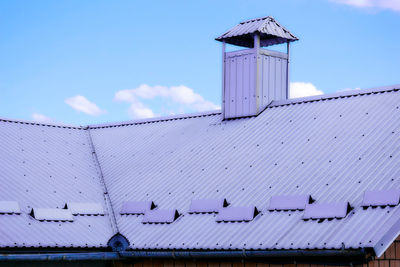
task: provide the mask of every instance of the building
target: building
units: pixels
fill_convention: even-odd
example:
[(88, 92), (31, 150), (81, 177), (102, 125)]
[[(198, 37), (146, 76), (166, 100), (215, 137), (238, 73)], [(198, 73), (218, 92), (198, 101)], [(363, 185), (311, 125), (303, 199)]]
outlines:
[[(400, 230), (400, 86), (377, 88), (288, 100), (289, 60), (289, 43), (298, 39), (272, 18), (266, 17), (241, 23), (217, 39), (223, 43), (223, 103), (221, 111), (166, 117), (120, 123), (77, 127), (1, 119), (0, 124), (0, 197), (0, 265), (46, 266), (56, 264), (74, 266), (217, 266), (324, 265), (400, 266), (400, 243), (397, 238)], [(261, 47), (287, 42), (288, 53), (281, 53), (267, 50)], [(243, 46), (248, 49), (225, 53), (225, 43)]]

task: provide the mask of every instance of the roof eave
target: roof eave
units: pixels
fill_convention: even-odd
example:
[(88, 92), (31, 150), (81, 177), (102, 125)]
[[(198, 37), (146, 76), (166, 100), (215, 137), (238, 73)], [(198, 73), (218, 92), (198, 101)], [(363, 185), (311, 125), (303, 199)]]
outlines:
[(262, 250), (257, 250), (251, 251), (247, 250), (227, 251), (218, 250), (208, 251), (150, 251), (146, 250), (136, 251), (106, 252), (74, 253), (54, 253), (32, 254), (0, 254), (0, 261), (86, 261), (90, 260), (95, 261), (137, 259), (152, 259), (156, 258), (163, 259), (216, 259), (214, 258), (234, 260), (237, 259), (261, 259), (273, 261), (292, 262), (314, 262), (322, 260), (332, 262), (360, 263), (365, 262), (368, 255), (367, 250), (362, 248), (351, 250)]

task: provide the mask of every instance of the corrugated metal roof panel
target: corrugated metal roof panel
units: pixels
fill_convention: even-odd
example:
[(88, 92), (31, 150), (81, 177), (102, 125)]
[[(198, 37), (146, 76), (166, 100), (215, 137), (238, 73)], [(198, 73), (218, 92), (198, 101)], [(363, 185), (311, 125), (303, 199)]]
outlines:
[(310, 195), (282, 195), (278, 196), (272, 196), (270, 200), (270, 204), (269, 205), (268, 210), (272, 211), (274, 210), (278, 211), (283, 210), (304, 210), (306, 206), (306, 204), (310, 203), (312, 199)]
[(87, 202), (104, 203), (103, 192), (88, 143), (87, 131), (82, 128), (56, 125), (46, 125), (8, 120), (0, 120), (0, 162), (1, 170), (0, 177), (2, 185), (0, 189), (0, 195), (3, 200), (11, 200), (16, 201), (20, 204), (21, 215), (15, 216), (3, 215), (0, 221), (0, 247), (104, 247), (113, 233), (108, 215), (102, 216), (79, 216), (74, 218), (74, 222), (68, 223), (40, 222), (28, 215), (33, 207), (51, 207), (62, 209), (66, 202)]
[[(120, 127), (96, 128), (90, 129), (114, 208), (119, 211), (125, 198), (152, 199), (166, 209), (178, 209), (184, 213), (188, 211), (191, 199), (226, 198), (236, 206), (256, 205), (263, 212), (249, 223), (217, 223), (215, 214), (209, 215), (199, 214), (185, 215), (171, 225), (141, 224), (141, 217), (116, 215), (121, 233), (130, 240), (132, 249), (310, 249), (339, 248), (375, 247), (388, 232), (396, 234), (396, 230), (391, 230), (399, 219), (399, 207), (362, 210), (361, 205), (365, 190), (387, 190), (400, 188), (400, 130), (400, 92), (395, 88), (377, 89), (365, 91), (345, 92), (338, 94), (284, 101), (274, 103), (257, 117), (223, 121), (220, 114), (157, 121), (153, 123), (127, 123)], [(302, 220), (303, 212), (267, 212), (270, 198), (278, 195), (311, 195), (318, 203), (341, 202), (350, 202), (354, 208), (344, 219), (323, 222)]]
[(246, 21), (240, 23), (222, 35), (215, 39), (219, 41), (224, 41), (227, 43), (247, 47), (253, 47), (254, 43), (252, 34), (259, 33), (260, 35), (261, 46), (267, 46), (271, 45), (284, 43), (298, 40), (298, 38), (283, 27), (272, 17), (268, 16), (268, 17), (259, 18)]
[(364, 193), (364, 197), (361, 205), (364, 207), (375, 206), (395, 206), (399, 204), (400, 196), (400, 192), (399, 188), (394, 190), (389, 190), (371, 191), (367, 191)]
[(228, 206), (228, 202), (224, 198), (221, 198), (217, 199), (192, 199), (191, 204), (188, 212), (191, 213), (216, 213), (220, 211), (224, 207)]

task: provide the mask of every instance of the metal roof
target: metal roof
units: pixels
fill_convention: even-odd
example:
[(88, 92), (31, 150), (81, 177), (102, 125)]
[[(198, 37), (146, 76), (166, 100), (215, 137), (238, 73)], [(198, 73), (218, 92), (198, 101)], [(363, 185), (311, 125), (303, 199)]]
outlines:
[(277, 22), (273, 17), (267, 16), (242, 22), (235, 26), (225, 33), (215, 39), (218, 41), (224, 41), (230, 44), (247, 47), (251, 48), (254, 47), (254, 42), (253, 35), (256, 33), (260, 34), (260, 42), (261, 46), (267, 46), (289, 42), (295, 41), (299, 39), (295, 35), (291, 33)]
[(102, 188), (91, 156), (92, 152), (88, 145), (87, 131), (79, 127), (41, 124), (7, 120), (0, 120), (0, 164), (1, 168), (0, 177), (0, 201), (15, 201), (19, 203), (21, 214), (17, 215), (0, 214), (0, 247), (106, 247), (108, 239), (114, 234), (111, 228), (109, 216), (73, 216), (73, 222), (42, 222), (29, 215), (33, 208), (54, 208), (63, 209), (66, 202), (95, 202), (105, 206)]
[[(361, 204), (365, 190), (386, 190), (400, 188), (400, 96), (399, 87), (343, 92), (335, 94), (282, 101), (273, 104), (256, 117), (222, 121), (220, 113), (187, 118), (181, 117), (126, 123), (115, 125), (94, 127), (90, 129), (114, 209), (120, 210), (124, 201), (134, 199), (138, 201), (153, 201), (162, 209), (178, 209), (183, 215), (180, 219), (168, 225), (152, 224), (142, 224), (142, 217), (117, 215), (117, 221), (121, 232), (131, 243), (131, 249), (329, 249), (373, 247), (379, 255), (398, 234), (400, 229), (400, 206), (363, 210)], [(270, 197), (280, 195), (311, 195), (316, 203), (349, 202), (354, 209), (342, 220), (326, 220), (322, 222), (301, 220), (305, 211), (268, 212)], [(216, 214), (188, 214), (192, 199), (211, 199), (226, 198), (233, 207), (255, 205), (261, 212), (253, 221), (244, 223), (216, 223)]]
[[(400, 86), (384, 88), (346, 92), (335, 94), (274, 102), (257, 117), (221, 121), (221, 114), (216, 112), (93, 126), (87, 128), (37, 124), (8, 120), (0, 120), (0, 161), (1, 201), (18, 201), (22, 214), (0, 214), (0, 247), (105, 247), (109, 239), (118, 231), (130, 241), (130, 249), (201, 249), (209, 250), (246, 249), (343, 249), (372, 247), (379, 256), (400, 233), (400, 206), (362, 209), (361, 205), (365, 191), (394, 190), (400, 189)], [(303, 220), (304, 211), (268, 211), (271, 196), (311, 195), (316, 203), (349, 202), (354, 209), (345, 218), (322, 221)], [(229, 207), (256, 207), (261, 213), (249, 222), (217, 223), (217, 214), (188, 214), (193, 199), (225, 199), (229, 201)], [(28, 215), (32, 207), (49, 208), (62, 208), (69, 202), (102, 204), (106, 216), (73, 216), (73, 222), (41, 222)], [(145, 215), (120, 215), (123, 205), (128, 201), (156, 203), (159, 210), (178, 210), (181, 216), (169, 224), (143, 223)], [(117, 230), (113, 225), (105, 195), (110, 197), (117, 223)], [(93, 153), (97, 156), (98, 162), (92, 158)]]

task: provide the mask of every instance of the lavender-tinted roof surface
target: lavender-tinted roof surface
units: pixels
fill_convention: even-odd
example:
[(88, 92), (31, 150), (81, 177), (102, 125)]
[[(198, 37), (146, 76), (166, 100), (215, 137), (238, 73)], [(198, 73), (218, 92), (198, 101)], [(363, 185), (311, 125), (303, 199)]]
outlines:
[[(400, 94), (396, 87), (344, 92), (335, 94), (287, 100), (274, 103), (256, 117), (222, 121), (221, 115), (208, 113), (204, 115), (129, 122), (118, 125), (105, 125), (95, 126), (90, 129), (114, 208), (119, 211), (123, 202), (130, 199), (153, 200), (163, 209), (177, 209), (185, 215), (170, 225), (142, 224), (140, 217), (116, 215), (121, 233), (131, 242), (131, 249), (277, 249), (341, 249), (344, 243), (345, 248), (374, 247), (379, 255), (400, 232), (400, 206), (365, 210), (360, 207), (365, 190), (395, 189), (400, 187), (400, 108)], [(317, 203), (350, 202), (355, 209), (342, 220), (325, 221), (321, 223), (302, 220), (304, 211), (286, 212), (267, 212), (270, 197), (277, 195), (305, 195), (310, 194)], [(217, 223), (214, 215), (204, 214), (186, 215), (192, 199), (217, 198), (227, 198), (232, 206), (255, 206), (261, 210), (262, 214), (249, 223)]]
[(278, 211), (283, 210), (304, 210), (306, 205), (307, 204), (308, 204), (311, 197), (310, 195), (276, 195), (278, 196), (273, 196), (271, 197), (269, 205), (268, 210), (272, 211), (274, 210)]
[[(400, 188), (400, 86), (345, 92), (335, 94), (274, 102), (257, 117), (223, 121), (219, 112), (92, 126), (88, 128), (55, 126), (6, 120), (0, 120), (0, 163), (2, 168), (0, 194), (4, 200), (18, 201), (21, 207), (21, 215), (0, 215), (0, 246), (97, 247), (104, 247), (117, 230), (129, 240), (131, 249), (332, 249), (372, 247), (379, 256), (398, 235), (400, 230), (400, 206), (372, 209), (361, 208), (364, 192), (370, 190), (391, 190)], [(303, 221), (304, 211), (269, 212), (268, 207), (270, 198), (278, 195), (311, 195), (317, 203), (350, 202), (353, 209), (343, 220)], [(256, 206), (262, 213), (253, 220), (245, 223), (216, 223), (216, 215), (204, 214), (187, 214), (192, 199), (212, 199), (227, 198), (233, 207)], [(28, 216), (32, 207), (61, 208), (67, 202), (102, 203), (106, 216), (74, 216), (74, 221), (66, 223), (40, 222)], [(160, 210), (178, 210), (184, 215), (170, 224), (142, 224), (143, 216), (119, 215), (123, 203), (130, 200), (155, 202)], [(118, 229), (113, 224), (104, 189), (110, 197)], [(91, 140), (94, 144), (95, 154), (90, 146)], [(93, 158), (96, 154), (100, 166)]]
[(220, 198), (218, 199), (192, 199), (189, 209), (188, 213), (207, 213), (218, 212), (223, 208), (225, 203), (227, 203), (225, 199), (224, 198)]
[(79, 127), (58, 126), (24, 122), (2, 119), (0, 123), (0, 164), (1, 168), (0, 177), (2, 185), (0, 189), (0, 196), (2, 200), (10, 200), (19, 202), (22, 215), (0, 215), (0, 247), (106, 247), (108, 240), (113, 234), (108, 213), (104, 216), (75, 216), (73, 222), (63, 223), (38, 221), (29, 215), (33, 207), (62, 209), (67, 202), (95, 202), (104, 204), (103, 192), (92, 157), (92, 152), (88, 145), (88, 136), (86, 131)]

